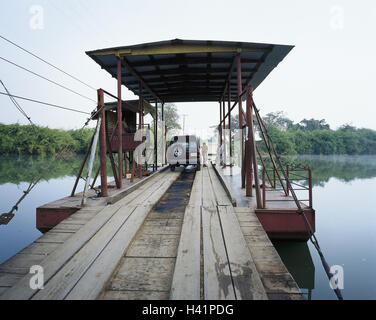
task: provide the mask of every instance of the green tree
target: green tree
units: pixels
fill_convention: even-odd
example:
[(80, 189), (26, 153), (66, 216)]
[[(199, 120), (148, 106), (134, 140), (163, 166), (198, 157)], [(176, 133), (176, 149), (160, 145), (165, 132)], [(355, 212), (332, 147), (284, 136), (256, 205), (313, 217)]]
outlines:
[[(164, 106), (164, 113), (165, 125), (167, 126), (167, 130), (169, 131), (173, 130), (177, 130), (181, 129), (179, 122), (180, 117), (177, 111), (177, 108), (175, 104), (167, 103)], [(160, 120), (162, 116), (162, 113), (161, 108), (158, 108), (158, 116)]]

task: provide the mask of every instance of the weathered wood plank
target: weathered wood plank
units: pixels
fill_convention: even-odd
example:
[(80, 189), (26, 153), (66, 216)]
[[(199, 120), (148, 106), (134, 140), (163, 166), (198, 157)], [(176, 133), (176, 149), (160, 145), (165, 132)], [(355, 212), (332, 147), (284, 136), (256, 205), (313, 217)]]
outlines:
[[(100, 255), (93, 263), (72, 290), (66, 297), (68, 299), (96, 299), (100, 294), (119, 262), (122, 257), (151, 209), (163, 195), (180, 174), (180, 172), (176, 172), (168, 175), (161, 185), (151, 192), (145, 200), (146, 205), (137, 207), (135, 211), (119, 230)], [(96, 281), (92, 281), (95, 277)]]
[(212, 166), (210, 164), (207, 170), (210, 178), (211, 183), (214, 193), (217, 204), (218, 205), (228, 206), (232, 206), (232, 205), (231, 201), (219, 180), (217, 175), (216, 175), (214, 170)]
[(30, 254), (47, 255), (54, 251), (54, 250), (60, 246), (60, 244), (56, 243), (48, 243), (50, 242), (42, 243), (37, 243), (35, 242), (33, 243), (18, 253), (23, 254)]
[(119, 229), (128, 219), (136, 209), (135, 207), (130, 207), (126, 206), (118, 209), (114, 216), (91, 238), (87, 244), (72, 257), (50, 281), (46, 283), (44, 289), (37, 292), (33, 297), (33, 299), (64, 299), (66, 296), (90, 266), (100, 254), (107, 244), (114, 236)]
[(202, 219), (203, 241), (204, 282), (204, 296), (205, 300), (219, 300), (226, 299), (235, 300), (235, 294), (230, 271), (221, 229), (218, 216), (217, 209), (213, 207), (202, 207)]
[[(47, 282), (90, 238), (121, 208), (116, 203), (115, 205), (107, 206), (100, 212), (75, 234), (69, 234), (71, 235), (60, 248), (59, 250), (53, 252), (39, 263), (44, 269), (44, 280)], [(25, 299), (29, 299), (37, 292), (29, 287), (29, 283), (31, 275), (28, 274), (13, 287), (1, 296), (2, 299), (17, 299), (21, 300)], [(42, 237), (48, 237), (53, 233), (52, 239), (55, 240), (60, 233), (51, 231)]]
[(71, 233), (65, 233), (49, 231), (43, 235), (34, 242), (35, 243), (54, 243), (61, 244), (65, 242), (68, 238), (72, 236), (73, 232)]
[(175, 260), (174, 258), (137, 258), (125, 257), (123, 260), (119, 269), (107, 288), (109, 290), (118, 290), (125, 291), (123, 290), (151, 291), (167, 291), (170, 289), (172, 276), (174, 268)]
[(200, 250), (201, 224), (201, 206), (187, 206), (185, 213), (179, 244), (177, 256), (170, 294), (170, 299), (175, 300), (200, 300), (200, 264), (201, 254)]
[(243, 236), (232, 206), (219, 206), (218, 209), (225, 243), (230, 264), (230, 268), (236, 296), (237, 299), (254, 300), (267, 300), (267, 296), (255, 265), (254, 263), (246, 242)]
[(19, 274), (10, 273), (0, 272), (0, 287), (11, 287), (23, 277), (23, 275)]
[(167, 300), (169, 296), (169, 291), (156, 291), (138, 290), (134, 290), (114, 291), (110, 290), (105, 292), (104, 293), (100, 298), (102, 300)]
[(127, 256), (132, 257), (176, 257), (176, 252), (178, 247), (179, 241), (179, 235), (163, 234), (148, 234), (141, 229), (140, 233), (137, 237), (133, 242), (130, 247), (127, 251)]

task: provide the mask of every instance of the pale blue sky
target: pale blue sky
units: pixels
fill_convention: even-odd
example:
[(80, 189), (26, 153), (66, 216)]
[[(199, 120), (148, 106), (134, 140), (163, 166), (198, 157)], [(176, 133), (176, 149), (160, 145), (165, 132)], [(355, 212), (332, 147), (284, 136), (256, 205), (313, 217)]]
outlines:
[[(375, 110), (376, 92), (374, 87), (376, 47), (375, 33), (376, 27), (376, 2), (371, 0), (355, 1), (335, 1), (327, 0), (305, 1), (300, 0), (270, 1), (195, 1), (161, 1), (35, 0), (5, 1), (0, 2), (0, 34), (21, 45), (92, 85), (116, 92), (116, 82), (84, 53), (88, 50), (178, 38), (187, 39), (229, 40), (296, 45), (293, 50), (255, 91), (255, 101), (263, 114), (283, 109), (295, 122), (305, 118), (325, 118), (333, 128), (345, 123), (376, 129), (376, 114)], [(94, 107), (94, 103), (74, 95), (26, 73), (0, 60), (0, 77), (12, 93), (89, 111)], [(95, 99), (95, 92), (58, 72), (0, 39), (0, 56), (18, 63)], [(36, 123), (55, 128), (79, 128), (83, 123), (86, 116), (57, 110), (27, 102), (18, 101)], [(180, 114), (187, 114), (186, 125), (188, 129), (204, 129), (219, 122), (218, 103), (186, 103), (178, 105)], [(0, 121), (4, 123), (27, 123), (6, 97), (0, 95), (0, 105), (3, 111)], [(42, 6), (44, 15), (44, 27), (41, 31), (30, 28), (31, 15), (30, 8), (34, 5)], [(132, 94), (124, 90), (123, 98), (135, 98)]]

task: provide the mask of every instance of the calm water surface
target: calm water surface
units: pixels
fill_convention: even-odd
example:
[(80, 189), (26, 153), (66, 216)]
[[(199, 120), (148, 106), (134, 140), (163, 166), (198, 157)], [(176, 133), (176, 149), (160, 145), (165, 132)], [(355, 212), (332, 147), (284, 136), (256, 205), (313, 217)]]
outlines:
[[(314, 200), (313, 204), (316, 211), (316, 235), (329, 265), (341, 265), (344, 271), (344, 287), (343, 294), (345, 299), (376, 299), (376, 240), (376, 211), (374, 202), (376, 195), (376, 156), (298, 156), (294, 160), (310, 166), (312, 170), (314, 186), (313, 191)], [(45, 179), (41, 181), (21, 204), (12, 221), (6, 226), (0, 226), (0, 264), (38, 238), (41, 234), (35, 227), (36, 223), (35, 218), (36, 207), (66, 196), (70, 194), (77, 171), (81, 163), (81, 157), (73, 157), (65, 161), (58, 161), (52, 158), (30, 157), (0, 157), (0, 213), (8, 212), (27, 187), (29, 182), (38, 175), (45, 166), (54, 160), (54, 166)], [(330, 287), (319, 258), (313, 246), (309, 243), (277, 242), (275, 244), (281, 257), (307, 297), (313, 299), (337, 299)], [(84, 184), (81, 180), (78, 190), (82, 190)]]

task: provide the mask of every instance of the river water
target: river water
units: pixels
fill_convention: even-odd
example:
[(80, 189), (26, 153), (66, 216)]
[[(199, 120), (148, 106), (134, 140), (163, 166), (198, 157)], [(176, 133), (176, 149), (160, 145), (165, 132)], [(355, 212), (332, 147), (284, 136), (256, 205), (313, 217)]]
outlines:
[[(329, 265), (337, 265), (343, 269), (343, 295), (345, 299), (376, 299), (376, 277), (373, 273), (376, 269), (376, 211), (373, 200), (376, 189), (376, 156), (298, 156), (293, 159), (312, 168), (313, 182), (313, 206), (316, 211), (316, 236)], [(0, 157), (0, 213), (8, 212), (27, 187), (30, 181), (36, 178), (52, 161), (53, 165), (45, 177), (22, 202), (9, 224), (0, 226), (0, 264), (42, 235), (36, 228), (35, 212), (37, 207), (70, 194), (82, 157), (73, 156), (66, 160), (59, 160), (49, 157)], [(317, 252), (311, 243), (287, 242), (274, 242), (279, 254), (307, 298), (312, 299), (337, 299), (331, 289)], [(83, 187), (83, 180), (78, 187), (79, 192)]]

